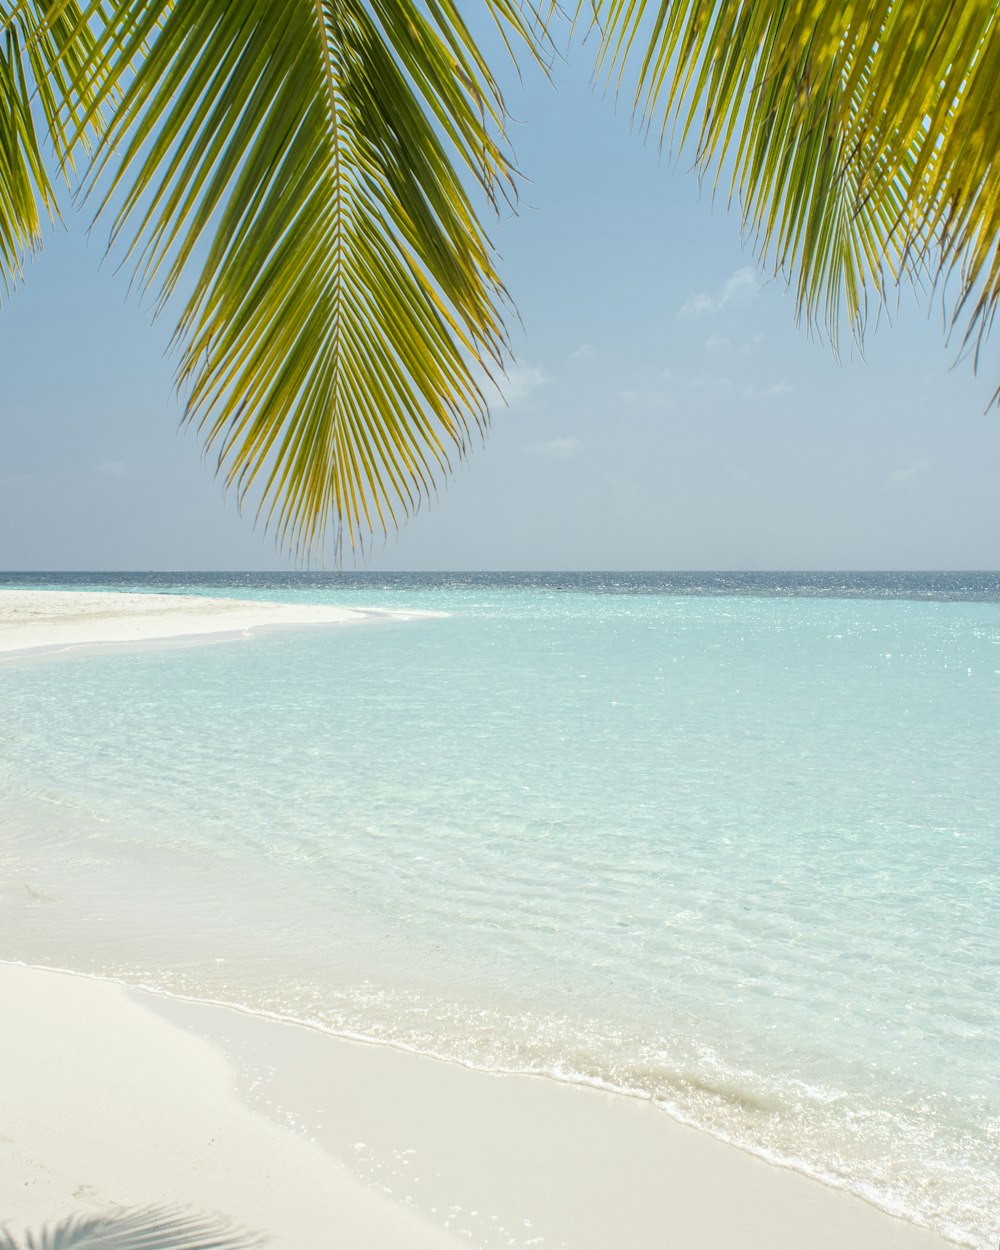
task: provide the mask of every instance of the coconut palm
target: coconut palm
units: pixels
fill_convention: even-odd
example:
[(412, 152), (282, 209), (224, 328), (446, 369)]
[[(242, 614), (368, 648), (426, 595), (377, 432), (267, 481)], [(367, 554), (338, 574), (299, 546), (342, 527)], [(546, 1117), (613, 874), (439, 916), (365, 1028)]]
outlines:
[[(488, 385), (505, 363), (507, 295), (481, 218), (515, 190), (502, 93), (455, 0), (0, 0), (0, 272), (10, 286), (56, 201), (41, 142), (48, 135), (60, 170), (100, 212), (159, 306), (176, 294), (182, 305), (175, 336), (186, 409), (240, 500), (252, 495), (280, 541), (307, 554), (328, 534), (354, 545), (373, 529), (387, 530), (419, 504), (488, 418)], [(802, 317), (837, 340), (843, 327), (860, 337), (868, 314), (903, 280), (940, 293), (963, 344), (977, 351), (1000, 298), (1000, 187), (993, 173), (1000, 145), (1000, 112), (992, 104), (1000, 63), (997, 0), (671, 0), (585, 0), (568, 16), (541, 0), (484, 0), (513, 56), (543, 59), (570, 24), (576, 48), (597, 50), (597, 75), (630, 99), (649, 134), (692, 150), (698, 171), (724, 181), (761, 262), (792, 281)]]

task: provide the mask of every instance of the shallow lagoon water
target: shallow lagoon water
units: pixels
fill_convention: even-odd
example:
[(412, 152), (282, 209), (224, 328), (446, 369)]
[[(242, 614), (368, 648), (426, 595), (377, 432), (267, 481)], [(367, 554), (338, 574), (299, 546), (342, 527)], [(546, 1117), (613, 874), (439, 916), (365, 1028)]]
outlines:
[[(754, 1150), (812, 1172), (976, 1247), (996, 1242), (1000, 1104), (997, 1076), (1000, 837), (1000, 582), (991, 575), (563, 575), (131, 577), (127, 587), (430, 610), (447, 616), (265, 634), (250, 639), (6, 661), (0, 668), (1, 937), (3, 957), (85, 971), (261, 1010), (491, 1068), (537, 1071), (627, 1091)], [(122, 579), (52, 577), (46, 585), (123, 589)]]

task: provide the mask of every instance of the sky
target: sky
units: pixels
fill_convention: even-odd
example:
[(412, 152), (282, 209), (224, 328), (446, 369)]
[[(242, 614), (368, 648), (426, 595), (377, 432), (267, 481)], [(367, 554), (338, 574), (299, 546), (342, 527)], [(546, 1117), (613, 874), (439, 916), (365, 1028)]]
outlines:
[[(866, 338), (864, 357), (846, 345), (841, 360), (795, 322), (794, 298), (756, 267), (735, 215), (698, 185), (683, 154), (674, 162), (635, 135), (625, 104), (591, 88), (589, 49), (578, 47), (548, 83), (540, 73), (507, 74), (514, 149), (523, 178), (518, 210), (489, 225), (518, 314), (511, 326), (515, 360), (488, 435), (435, 498), (399, 531), (343, 565), (348, 569), (394, 570), (697, 569), (1000, 569), (1000, 412), (989, 403), (1000, 377), (1000, 331), (986, 347), (977, 374), (944, 341), (940, 311), (905, 296)], [(21, 287), (0, 309), (0, 570), (269, 570), (298, 567), (224, 493), (192, 430), (180, 429), (181, 405), (174, 391), (170, 311), (154, 322), (128, 289), (128, 274), (102, 263), (106, 233), (69, 207)]]

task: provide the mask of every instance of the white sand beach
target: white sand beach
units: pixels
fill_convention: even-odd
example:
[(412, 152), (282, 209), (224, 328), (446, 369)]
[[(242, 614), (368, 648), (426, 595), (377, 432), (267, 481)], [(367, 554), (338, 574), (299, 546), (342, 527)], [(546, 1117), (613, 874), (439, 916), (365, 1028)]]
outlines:
[(71, 592), (17, 588), (0, 590), (0, 656), (9, 653), (56, 651), (100, 644), (133, 644), (191, 637), (237, 635), (268, 627), (355, 624), (379, 617), (398, 617), (406, 614), (328, 606), (262, 602), (198, 596), (116, 592)]
[(161, 1204), (223, 1215), (266, 1237), (278, 1250), (441, 1250), (456, 1246), (655, 1250), (672, 1245), (689, 1250), (845, 1250), (943, 1250), (950, 1243), (792, 1170), (779, 1168), (674, 1121), (648, 1103), (540, 1078), (488, 1074), (385, 1047), (358, 1043), (220, 1007), (189, 1003), (72, 975), (0, 964), (4, 1025), (0, 1032), (0, 1217), (12, 1232), (46, 1227), (72, 1213)]

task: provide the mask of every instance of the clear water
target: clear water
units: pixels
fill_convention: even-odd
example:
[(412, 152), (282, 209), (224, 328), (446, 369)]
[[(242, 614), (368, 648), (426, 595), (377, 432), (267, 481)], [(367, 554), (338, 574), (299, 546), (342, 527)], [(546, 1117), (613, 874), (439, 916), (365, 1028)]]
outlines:
[(1000, 1142), (998, 954), (1000, 950), (1000, 578), (993, 574), (552, 575), (0, 576), (0, 584), (147, 589), (432, 610), (448, 616), (276, 633), (241, 641), (81, 653), (0, 663), (0, 958), (67, 967), (262, 1010), (484, 1066), (541, 1072), (643, 1095), (717, 1134), (848, 1188), (972, 1247), (996, 1245)]

